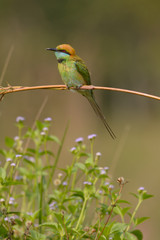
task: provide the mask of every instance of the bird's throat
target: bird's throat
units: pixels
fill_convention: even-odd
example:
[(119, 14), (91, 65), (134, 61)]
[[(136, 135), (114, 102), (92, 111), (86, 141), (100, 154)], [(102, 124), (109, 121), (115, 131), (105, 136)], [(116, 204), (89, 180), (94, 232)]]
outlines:
[(58, 63), (61, 63), (66, 60), (62, 58), (59, 58), (58, 61)]

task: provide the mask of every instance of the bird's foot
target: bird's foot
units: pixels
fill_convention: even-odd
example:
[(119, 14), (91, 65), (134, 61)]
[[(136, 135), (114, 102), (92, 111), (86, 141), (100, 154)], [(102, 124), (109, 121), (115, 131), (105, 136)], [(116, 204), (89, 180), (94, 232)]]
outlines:
[(79, 85), (78, 85), (74, 88), (77, 90), (78, 90), (84, 85), (81, 84)]
[(67, 90), (70, 90), (71, 87), (67, 85), (66, 86)]
[(66, 88), (69, 90), (79, 90), (83, 85), (81, 83), (80, 85), (72, 86), (67, 86), (66, 84)]

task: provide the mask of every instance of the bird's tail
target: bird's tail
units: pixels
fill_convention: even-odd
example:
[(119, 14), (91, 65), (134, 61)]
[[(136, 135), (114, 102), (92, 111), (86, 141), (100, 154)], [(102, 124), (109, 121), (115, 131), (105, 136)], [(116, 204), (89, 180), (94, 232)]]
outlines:
[(102, 112), (95, 99), (93, 98), (95, 97), (87, 97), (88, 100), (90, 104), (94, 110), (96, 114), (101, 120), (109, 133), (112, 138), (115, 139), (116, 137), (114, 133), (108, 124)]

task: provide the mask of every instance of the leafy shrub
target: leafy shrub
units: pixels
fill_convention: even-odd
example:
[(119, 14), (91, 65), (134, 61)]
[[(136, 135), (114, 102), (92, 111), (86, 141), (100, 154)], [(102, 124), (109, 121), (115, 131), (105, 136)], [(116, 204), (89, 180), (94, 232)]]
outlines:
[(37, 121), (35, 127), (26, 129), (23, 117), (17, 117), (16, 124), (18, 131), (18, 135), (14, 139), (6, 137), (5, 142), (7, 149), (0, 149), (1, 156), (0, 179), (0, 239), (31, 239), (35, 240), (52, 239), (77, 239), (91, 239), (100, 240), (104, 239), (111, 240), (138, 240), (144, 239), (142, 233), (136, 226), (149, 218), (147, 217), (136, 218), (136, 214), (138, 209), (142, 202), (152, 196), (147, 193), (143, 187), (139, 188), (137, 194), (132, 194), (137, 200), (137, 206), (131, 212), (131, 204), (127, 201), (121, 198), (123, 188), (127, 182), (121, 176), (117, 180), (119, 187), (114, 187), (108, 175), (109, 167), (99, 167), (99, 161), (101, 157), (101, 152), (94, 153), (93, 149), (96, 136), (95, 134), (89, 135), (88, 139), (90, 146), (90, 150), (87, 149), (83, 138), (77, 138), (75, 142), (75, 146), (70, 149), (72, 161), (70, 165), (60, 169), (57, 166), (60, 157), (67, 130), (65, 130), (62, 140), (60, 140), (55, 136), (50, 133), (51, 118), (46, 118), (43, 122)]

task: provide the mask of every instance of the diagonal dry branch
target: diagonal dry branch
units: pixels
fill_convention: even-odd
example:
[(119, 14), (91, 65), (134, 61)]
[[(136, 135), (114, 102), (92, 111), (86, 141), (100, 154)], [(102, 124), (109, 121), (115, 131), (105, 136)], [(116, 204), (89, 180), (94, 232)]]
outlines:
[[(41, 86), (32, 86), (30, 87), (16, 86), (0, 87), (0, 100), (2, 99), (4, 95), (11, 93), (23, 91), (36, 90), (44, 89), (61, 90), (65, 90), (68, 88), (64, 85), (45, 85)], [(89, 89), (96, 90), (106, 90), (120, 92), (128, 93), (141, 96), (158, 100), (160, 100), (160, 97), (158, 96), (153, 95), (137, 91), (130, 90), (118, 88), (109, 87), (105, 87), (89, 85), (86, 85), (81, 87), (78, 89), (84, 90)]]

